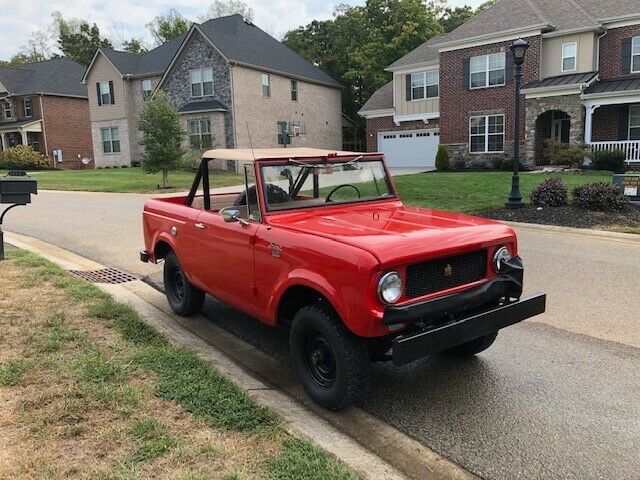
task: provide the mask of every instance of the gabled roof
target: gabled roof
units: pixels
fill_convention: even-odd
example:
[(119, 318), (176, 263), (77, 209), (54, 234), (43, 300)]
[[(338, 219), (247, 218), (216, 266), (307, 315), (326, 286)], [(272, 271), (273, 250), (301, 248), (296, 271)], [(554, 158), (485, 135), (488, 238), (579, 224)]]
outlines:
[(184, 33), (143, 54), (137, 54), (106, 48), (99, 48), (92, 61), (87, 68), (83, 77), (84, 82), (98, 54), (102, 53), (113, 65), (123, 77), (127, 76), (140, 77), (158, 75), (162, 75), (179, 49), (187, 34)]
[(44, 61), (31, 63), (16, 67), (0, 67), (0, 83), (6, 88), (9, 95), (45, 94), (66, 96), (87, 97), (87, 89), (81, 82), (84, 70), (83, 66), (65, 57), (60, 57)]
[(428, 40), (418, 47), (387, 67), (387, 70), (393, 70), (404, 67), (415, 65), (434, 63), (439, 63), (439, 49), (433, 45), (440, 42), (446, 37), (446, 33), (432, 38)]
[(360, 110), (359, 113), (382, 110), (393, 109), (393, 82), (389, 82), (377, 90), (367, 101)]
[(254, 68), (266, 70), (274, 73), (278, 73), (312, 82), (337, 87), (341, 87), (337, 81), (253, 24), (244, 20), (239, 14), (212, 19), (200, 25), (194, 25), (223, 55), (229, 62)]

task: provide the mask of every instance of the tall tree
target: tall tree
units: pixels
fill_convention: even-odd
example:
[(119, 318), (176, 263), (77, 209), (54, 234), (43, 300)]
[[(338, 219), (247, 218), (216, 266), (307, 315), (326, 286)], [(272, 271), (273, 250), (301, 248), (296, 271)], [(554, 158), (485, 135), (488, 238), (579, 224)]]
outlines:
[(184, 132), (181, 127), (178, 112), (165, 92), (159, 90), (153, 97), (144, 103), (139, 120), (139, 128), (142, 133), (142, 138), (140, 143), (144, 148), (141, 165), (144, 170), (149, 173), (162, 173), (162, 182), (163, 188), (169, 188), (168, 172), (177, 168), (181, 159), (185, 152), (182, 146)]
[(58, 46), (65, 56), (85, 66), (90, 63), (97, 49), (101, 47), (112, 48), (112, 44), (108, 39), (101, 37), (99, 29), (95, 23), (91, 25), (86, 20), (74, 19), (65, 20), (59, 12), (54, 12), (53, 16), (58, 34)]
[(464, 5), (466, 6), (451, 8), (449, 7), (445, 8), (443, 13), (440, 19), (440, 23), (445, 33), (449, 33), (473, 17), (476, 13), (470, 6)]
[(134, 38), (129, 40), (125, 40), (122, 44), (122, 49), (127, 52), (137, 54), (146, 53), (148, 50), (141, 40)]
[(204, 22), (211, 19), (236, 14), (240, 14), (247, 20), (253, 21), (254, 17), (254, 9), (241, 0), (229, 0), (225, 1), (219, 0), (215, 0), (206, 12), (198, 17), (199, 22)]
[(161, 44), (186, 32), (190, 29), (192, 22), (184, 17), (175, 9), (171, 9), (164, 15), (156, 16), (151, 22), (146, 25), (157, 44)]

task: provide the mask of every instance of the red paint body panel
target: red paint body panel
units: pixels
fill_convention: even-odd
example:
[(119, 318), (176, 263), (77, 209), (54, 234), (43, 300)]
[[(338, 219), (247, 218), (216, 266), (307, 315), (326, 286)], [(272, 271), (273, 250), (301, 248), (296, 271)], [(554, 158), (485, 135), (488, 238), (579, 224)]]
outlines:
[[(432, 259), (483, 249), (489, 250), (487, 263), (498, 246), (507, 245), (513, 255), (517, 254), (516, 238), (512, 229), (500, 223), (465, 215), (404, 206), (398, 198), (350, 204), (330, 205), (280, 212), (267, 213), (262, 196), (262, 183), (257, 181), (263, 221), (245, 226), (238, 222), (226, 223), (218, 213), (201, 211), (184, 205), (185, 196), (151, 200), (145, 204), (143, 220), (146, 249), (152, 262), (157, 261), (155, 251), (159, 242), (165, 242), (175, 251), (190, 281), (208, 293), (270, 325), (277, 324), (279, 304), (288, 288), (298, 286), (313, 288), (330, 302), (346, 325), (354, 334), (364, 337), (389, 335), (389, 329), (381, 323), (384, 307), (377, 295), (377, 282), (384, 273), (395, 269), (404, 280), (406, 266)], [(398, 305), (421, 301), (435, 296), (446, 295), (470, 288), (496, 276), (489, 264), (487, 278), (479, 282), (440, 292), (434, 295), (411, 299), (401, 298)], [(256, 162), (256, 178), (260, 179), (260, 160)], [(206, 225), (203, 230), (195, 228), (197, 221)], [(178, 231), (175, 237), (170, 233), (174, 225)]]

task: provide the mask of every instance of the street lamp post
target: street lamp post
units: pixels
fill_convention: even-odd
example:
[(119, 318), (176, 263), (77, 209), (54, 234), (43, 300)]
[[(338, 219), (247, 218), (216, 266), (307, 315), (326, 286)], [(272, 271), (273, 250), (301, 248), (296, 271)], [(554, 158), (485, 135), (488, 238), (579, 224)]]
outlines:
[(505, 206), (506, 208), (515, 209), (524, 207), (520, 190), (519, 168), (520, 164), (519, 154), (520, 146), (520, 124), (522, 68), (526, 51), (529, 47), (529, 43), (522, 39), (517, 39), (510, 47), (514, 59), (515, 101), (514, 136), (513, 159), (513, 165), (512, 188)]

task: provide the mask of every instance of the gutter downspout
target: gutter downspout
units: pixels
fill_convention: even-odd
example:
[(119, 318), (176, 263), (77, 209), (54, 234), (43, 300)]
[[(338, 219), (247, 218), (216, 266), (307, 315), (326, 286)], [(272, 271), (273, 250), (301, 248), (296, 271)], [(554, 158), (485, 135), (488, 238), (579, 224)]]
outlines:
[[(46, 132), (45, 121), (45, 117), (44, 113), (42, 95), (39, 95), (40, 115), (41, 115), (42, 127), (42, 131), (45, 149), (45, 154), (47, 155), (49, 154), (47, 138)], [(53, 165), (55, 169), (55, 160)]]
[(609, 30), (605, 28), (605, 32), (603, 34), (598, 36), (597, 48), (596, 57), (596, 64), (597, 70), (599, 73), (600, 69), (600, 45), (601, 39), (605, 37), (608, 34)]

